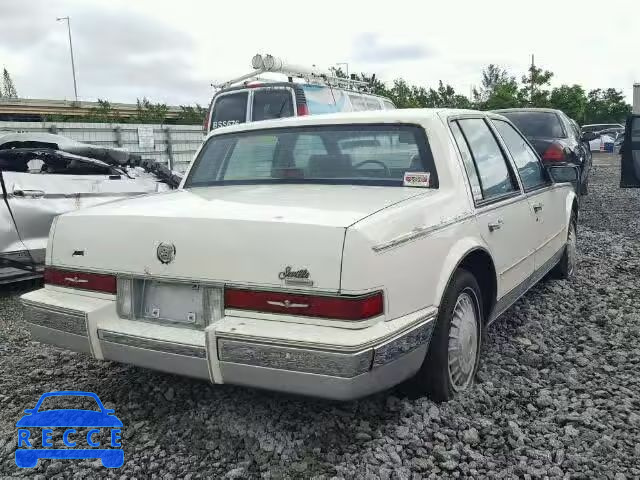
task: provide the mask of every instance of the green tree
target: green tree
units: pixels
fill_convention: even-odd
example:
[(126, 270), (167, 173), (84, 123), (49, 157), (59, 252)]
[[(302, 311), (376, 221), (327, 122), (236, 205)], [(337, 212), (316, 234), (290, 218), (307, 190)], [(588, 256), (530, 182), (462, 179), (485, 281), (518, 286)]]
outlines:
[(549, 107), (549, 97), (550, 93), (547, 88), (550, 84), (553, 73), (531, 65), (528, 70), (529, 74), (522, 77), (522, 87), (519, 93), (519, 99), (522, 104), (540, 108)]
[(580, 85), (575, 84), (571, 86), (565, 85), (552, 89), (549, 99), (549, 104), (551, 108), (562, 110), (567, 115), (580, 123), (584, 123), (587, 101), (587, 97), (584, 90)]
[(153, 104), (145, 97), (142, 99), (137, 99), (137, 111), (134, 117), (136, 123), (149, 123), (162, 124), (164, 123), (169, 109), (166, 104), (159, 104), (161, 103)]
[(177, 120), (177, 124), (203, 124), (206, 116), (207, 110), (198, 104), (195, 104), (195, 106), (186, 106), (180, 105), (181, 111), (178, 115)]
[(590, 90), (587, 99), (584, 123), (599, 123), (622, 122), (631, 112), (631, 106), (626, 102), (623, 93), (613, 88), (609, 88), (605, 90), (601, 89)]
[(476, 108), (484, 110), (489, 110), (523, 106), (519, 96), (519, 86), (514, 76), (511, 76), (507, 70), (493, 64), (490, 64), (482, 70), (481, 88), (473, 90), (473, 103)]
[(83, 121), (100, 123), (123, 123), (118, 111), (114, 109), (108, 100), (97, 99), (98, 107), (92, 107), (86, 117), (83, 118)]
[(18, 94), (12, 79), (7, 69), (5, 67), (3, 70), (2, 88), (0, 90), (0, 97), (13, 98), (18, 98)]

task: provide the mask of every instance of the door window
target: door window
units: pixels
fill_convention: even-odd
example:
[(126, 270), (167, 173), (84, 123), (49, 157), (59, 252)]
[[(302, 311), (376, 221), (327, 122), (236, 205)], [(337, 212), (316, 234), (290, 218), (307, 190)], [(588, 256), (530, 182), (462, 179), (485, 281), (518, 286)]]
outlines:
[(493, 123), (504, 141), (518, 169), (525, 191), (531, 190), (548, 184), (542, 165), (535, 153), (520, 134), (508, 123), (500, 120), (494, 120)]
[(505, 158), (494, 136), (486, 122), (482, 119), (461, 119), (459, 124), (467, 142), (477, 169), (484, 200), (490, 200), (517, 191), (516, 185), (510, 172)]

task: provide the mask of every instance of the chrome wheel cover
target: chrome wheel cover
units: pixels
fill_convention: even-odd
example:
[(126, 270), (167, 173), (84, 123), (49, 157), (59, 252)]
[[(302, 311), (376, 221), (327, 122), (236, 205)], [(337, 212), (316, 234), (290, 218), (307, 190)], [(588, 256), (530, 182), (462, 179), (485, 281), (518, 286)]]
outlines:
[(472, 382), (478, 355), (480, 339), (477, 301), (473, 291), (467, 289), (459, 294), (454, 309), (450, 325), (448, 349), (448, 367), (450, 384), (455, 391), (463, 390), (469, 386)]
[(577, 244), (577, 238), (575, 230), (575, 226), (573, 222), (572, 222), (569, 227), (567, 243), (566, 249), (567, 255), (567, 270), (568, 276), (572, 275), (575, 269), (576, 260)]

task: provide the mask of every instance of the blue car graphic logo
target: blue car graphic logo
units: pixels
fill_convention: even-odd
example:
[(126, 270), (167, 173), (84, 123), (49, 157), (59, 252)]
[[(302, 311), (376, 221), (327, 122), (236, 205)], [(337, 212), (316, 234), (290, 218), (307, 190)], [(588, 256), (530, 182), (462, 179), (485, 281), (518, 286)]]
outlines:
[[(111, 468), (121, 467), (125, 461), (121, 441), (121, 429), (123, 424), (114, 414), (114, 410), (106, 409), (95, 393), (78, 391), (58, 391), (43, 394), (33, 409), (25, 409), (25, 415), (15, 424), (18, 429), (18, 448), (15, 452), (15, 463), (20, 468), (34, 468), (40, 458), (55, 459), (100, 459), (104, 467)], [(40, 409), (45, 400), (58, 400), (51, 397), (86, 397), (82, 400), (94, 399), (100, 410), (76, 409)], [(108, 449), (99, 439), (108, 432)], [(80, 433), (78, 429), (87, 430), (86, 434)]]

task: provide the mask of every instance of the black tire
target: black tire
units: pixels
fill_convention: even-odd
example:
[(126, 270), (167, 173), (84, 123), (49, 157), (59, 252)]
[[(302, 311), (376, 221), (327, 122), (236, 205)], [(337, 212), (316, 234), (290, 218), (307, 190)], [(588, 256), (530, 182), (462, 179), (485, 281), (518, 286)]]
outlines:
[(577, 222), (574, 214), (572, 213), (569, 224), (569, 227), (567, 237), (567, 242), (562, 257), (552, 270), (551, 273), (552, 278), (565, 280), (570, 278), (575, 273), (576, 267), (576, 252), (577, 230)]
[[(408, 386), (413, 394), (427, 394), (433, 401), (442, 402), (452, 399), (459, 391), (463, 390), (473, 383), (479, 363), (484, 321), (482, 299), (480, 288), (474, 276), (466, 270), (460, 268), (455, 273), (443, 297), (427, 354), (421, 367), (417, 374), (409, 381)], [(449, 363), (449, 340), (455, 307), (463, 294), (473, 301), (476, 319), (476, 348), (474, 362), (468, 381), (469, 383), (462, 388), (456, 387), (451, 377)]]
[(589, 178), (587, 177), (581, 182), (580, 189), (580, 195), (584, 196), (587, 195), (588, 195), (588, 190)]

